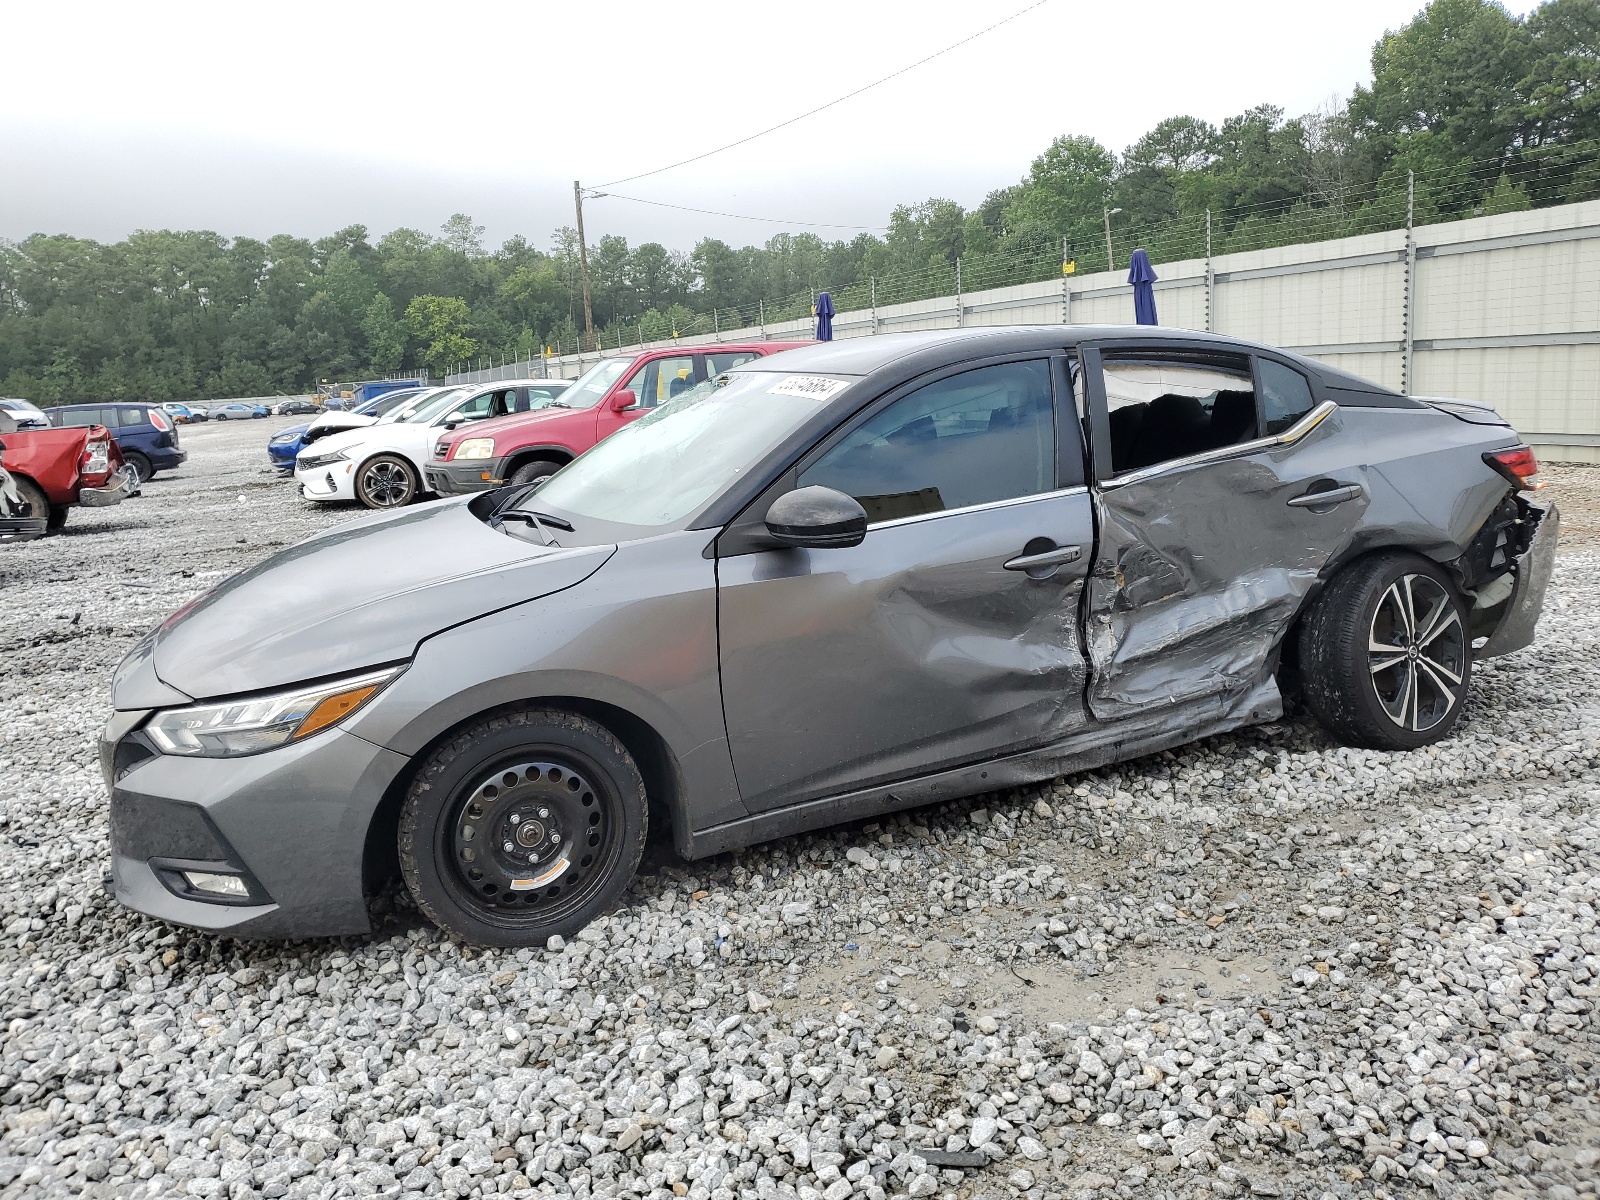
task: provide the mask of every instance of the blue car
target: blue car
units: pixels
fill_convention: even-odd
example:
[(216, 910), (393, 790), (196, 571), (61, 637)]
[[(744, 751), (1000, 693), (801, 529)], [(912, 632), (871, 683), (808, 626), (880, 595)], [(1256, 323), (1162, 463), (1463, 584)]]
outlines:
[(50, 408), (46, 413), (53, 427), (84, 427), (99, 425), (106, 427), (117, 444), (126, 462), (137, 471), (140, 482), (150, 479), (157, 471), (174, 469), (186, 460), (188, 454), (180, 448), (176, 422), (159, 405), (136, 403), (99, 403), (67, 405)]
[[(267, 449), (272, 465), (285, 475), (292, 475), (295, 468), (295, 460), (301, 449), (316, 437), (306, 437), (311, 427), (308, 423), (286, 428), (273, 436), (269, 441)], [(362, 403), (351, 410), (353, 414), (380, 417), (428, 389), (418, 387), (388, 392)], [(335, 421), (323, 423), (316, 431), (317, 436), (343, 431), (355, 425)]]

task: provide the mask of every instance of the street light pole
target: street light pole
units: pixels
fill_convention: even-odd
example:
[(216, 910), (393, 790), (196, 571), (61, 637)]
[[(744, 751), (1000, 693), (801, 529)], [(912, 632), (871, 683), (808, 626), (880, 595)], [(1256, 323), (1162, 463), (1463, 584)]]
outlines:
[(594, 337), (591, 284), (587, 255), (583, 216), (583, 192), (579, 181), (574, 181), (574, 185), (577, 231), (582, 282), (582, 288), (586, 338), (592, 342)]
[(1108, 271), (1115, 270), (1111, 232), (1110, 217), (1123, 211), (1120, 207), (1116, 208), (1106, 208), (1103, 205), (1105, 238), (1107, 255)]

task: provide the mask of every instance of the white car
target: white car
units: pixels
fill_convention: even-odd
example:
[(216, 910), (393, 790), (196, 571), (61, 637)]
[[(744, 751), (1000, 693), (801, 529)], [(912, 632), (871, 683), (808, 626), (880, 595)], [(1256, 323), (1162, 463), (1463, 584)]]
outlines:
[(526, 403), (527, 387), (540, 381), (514, 380), (473, 387), (459, 387), (424, 393), (374, 423), (323, 436), (305, 447), (296, 458), (295, 475), (305, 499), (320, 502), (358, 500), (369, 508), (382, 509), (407, 505), (424, 493), (424, 468), (440, 435), (466, 422), (507, 415)]

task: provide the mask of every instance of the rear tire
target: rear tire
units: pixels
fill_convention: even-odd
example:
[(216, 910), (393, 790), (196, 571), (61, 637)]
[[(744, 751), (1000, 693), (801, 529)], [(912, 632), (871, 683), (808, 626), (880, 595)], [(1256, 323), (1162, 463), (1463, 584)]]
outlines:
[(1389, 553), (1362, 560), (1338, 575), (1315, 600), (1302, 625), (1299, 644), (1302, 685), (1306, 706), (1337, 740), (1349, 745), (1385, 750), (1414, 749), (1448, 736), (1461, 717), (1470, 681), (1471, 651), (1464, 603), (1450, 577), (1435, 564), (1417, 555)]
[(390, 454), (380, 454), (364, 462), (357, 470), (354, 489), (357, 497), (364, 506), (373, 509), (387, 509), (403, 507), (416, 499), (420, 489), (416, 471), (408, 461), (401, 456)]
[(148, 481), (156, 473), (151, 461), (146, 455), (138, 451), (129, 451), (124, 454), (125, 463), (134, 469), (137, 475), (139, 484)]
[(56, 521), (55, 516), (58, 506), (51, 506), (41, 488), (31, 480), (17, 475), (11, 475), (12, 483), (21, 499), (30, 505), (30, 517), (33, 519), (46, 518), (45, 532), (59, 528), (65, 519), (65, 508), (60, 508), (63, 514), (60, 522)]
[(423, 913), (445, 932), (464, 941), (495, 946), (538, 946), (553, 935), (572, 936), (614, 904), (637, 868), (647, 835), (647, 800), (643, 780), (630, 754), (615, 736), (592, 720), (563, 710), (534, 708), (493, 715), (469, 726), (430, 754), (407, 794), (397, 823), (399, 859), (404, 882)]
[(545, 460), (534, 460), (518, 467), (509, 481), (510, 484), (520, 486), (539, 482), (560, 470), (563, 464)]

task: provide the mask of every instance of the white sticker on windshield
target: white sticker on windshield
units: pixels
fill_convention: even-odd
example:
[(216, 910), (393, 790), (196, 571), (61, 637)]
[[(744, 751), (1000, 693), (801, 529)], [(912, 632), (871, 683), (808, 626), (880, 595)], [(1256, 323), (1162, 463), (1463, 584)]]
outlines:
[(797, 376), (784, 377), (768, 389), (770, 394), (791, 395), (824, 400), (849, 386), (850, 381), (814, 376)]

